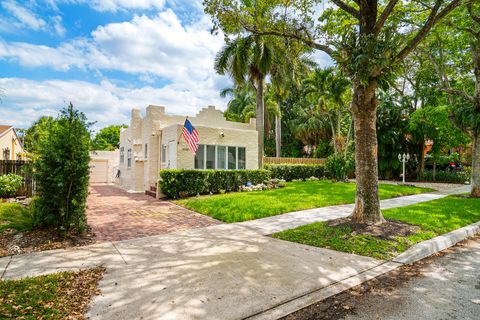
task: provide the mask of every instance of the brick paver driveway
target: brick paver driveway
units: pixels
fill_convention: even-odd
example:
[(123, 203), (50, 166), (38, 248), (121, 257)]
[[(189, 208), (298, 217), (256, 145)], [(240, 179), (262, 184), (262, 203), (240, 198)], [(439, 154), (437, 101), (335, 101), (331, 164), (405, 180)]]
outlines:
[(91, 185), (87, 205), (88, 205), (87, 216), (89, 226), (92, 228), (98, 241), (113, 241), (130, 239), (154, 235), (219, 224), (220, 222), (209, 217), (184, 209), (166, 201), (158, 200), (154, 198), (143, 194), (135, 193), (130, 193), (110, 185)]

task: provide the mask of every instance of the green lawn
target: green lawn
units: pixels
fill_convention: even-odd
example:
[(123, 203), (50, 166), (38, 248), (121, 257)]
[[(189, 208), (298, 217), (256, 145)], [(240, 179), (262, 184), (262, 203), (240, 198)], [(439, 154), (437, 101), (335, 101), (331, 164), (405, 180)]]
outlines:
[(88, 304), (91, 298), (97, 291), (97, 282), (101, 277), (104, 269), (99, 267), (92, 269), (75, 272), (63, 272), (49, 275), (27, 278), (19, 280), (0, 280), (0, 319), (83, 319)]
[(383, 240), (370, 235), (352, 235), (349, 227), (332, 227), (323, 222), (316, 223), (277, 233), (273, 237), (289, 241), (351, 253), (373, 257), (379, 259), (389, 259), (404, 251), (416, 243), (459, 228), (475, 222), (480, 221), (480, 199), (462, 198), (455, 196), (450, 196), (445, 198), (409, 206), (385, 210), (383, 212), (385, 218), (398, 220), (421, 227), (420, 231), (413, 235), (405, 237), (398, 237), (394, 240)]
[[(194, 197), (175, 201), (177, 204), (228, 223), (250, 220), (276, 215), (288, 212), (335, 205), (353, 203), (355, 196), (355, 183), (336, 183), (325, 180), (319, 181), (293, 182), (287, 183), (286, 188), (264, 191), (234, 193), (218, 195)], [(380, 198), (383, 199), (431, 191), (426, 189), (404, 186), (385, 184), (380, 184)]]

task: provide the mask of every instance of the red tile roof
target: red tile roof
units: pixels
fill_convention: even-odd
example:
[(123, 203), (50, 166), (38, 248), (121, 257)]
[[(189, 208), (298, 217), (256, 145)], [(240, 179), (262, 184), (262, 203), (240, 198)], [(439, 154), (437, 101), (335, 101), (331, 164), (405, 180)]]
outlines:
[(1, 135), (7, 131), (11, 128), (12, 128), (12, 126), (0, 125), (0, 135)]

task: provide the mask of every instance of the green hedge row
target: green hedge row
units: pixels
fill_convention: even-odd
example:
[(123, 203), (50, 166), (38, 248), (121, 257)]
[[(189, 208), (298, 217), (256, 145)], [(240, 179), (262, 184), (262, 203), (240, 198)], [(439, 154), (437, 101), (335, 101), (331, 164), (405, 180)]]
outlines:
[(240, 186), (245, 185), (248, 181), (255, 185), (263, 182), (271, 178), (271, 172), (267, 170), (186, 170), (171, 169), (167, 170), (163, 170), (159, 173), (161, 178), (160, 185), (161, 190), (168, 198), (175, 198), (199, 195), (213, 193), (238, 191)]
[(304, 180), (311, 177), (324, 178), (326, 174), (324, 165), (308, 165), (286, 164), (272, 164), (268, 165), (265, 165), (265, 169), (271, 171), (271, 178), (283, 179), (287, 181), (290, 181), (298, 179)]
[(418, 180), (423, 181), (431, 181), (449, 183), (463, 183), (471, 181), (471, 176), (468, 170), (456, 172), (454, 171), (437, 171), (435, 175), (435, 181), (433, 178), (433, 170), (426, 170), (421, 174), (419, 175)]

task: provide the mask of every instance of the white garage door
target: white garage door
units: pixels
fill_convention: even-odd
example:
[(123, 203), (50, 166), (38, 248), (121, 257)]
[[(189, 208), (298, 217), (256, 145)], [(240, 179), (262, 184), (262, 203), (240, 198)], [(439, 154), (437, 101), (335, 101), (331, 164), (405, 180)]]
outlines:
[(92, 160), (90, 163), (90, 183), (107, 183), (108, 181), (108, 161), (98, 160)]

